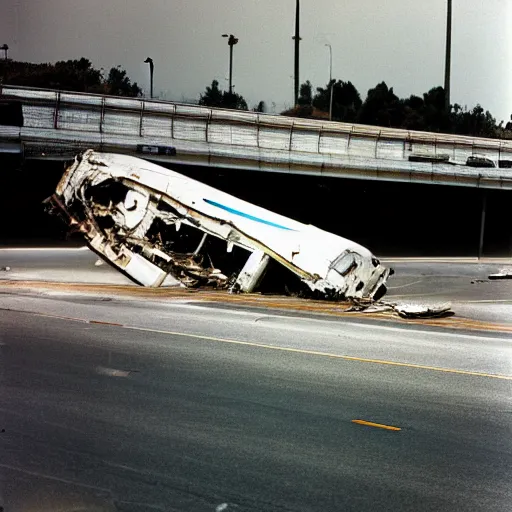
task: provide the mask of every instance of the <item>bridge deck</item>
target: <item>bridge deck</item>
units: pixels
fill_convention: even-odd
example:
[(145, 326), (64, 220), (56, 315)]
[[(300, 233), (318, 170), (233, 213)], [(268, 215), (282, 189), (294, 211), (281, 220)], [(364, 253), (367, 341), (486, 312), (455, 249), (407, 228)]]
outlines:
[[(28, 158), (68, 159), (79, 151), (91, 148), (99, 150), (134, 154), (147, 152), (146, 157), (156, 161), (254, 170), (364, 179), (374, 179), (488, 188), (512, 189), (512, 141), (484, 139), (323, 121), (292, 118), (275, 115), (210, 108), (202, 106), (133, 98), (125, 98), (8, 86), (0, 86), (0, 99), (20, 101), (23, 113), (23, 127), (5, 126), (0, 119), (0, 153), (6, 147), (11, 154), (16, 146)], [(467, 166), (468, 158), (476, 156), (482, 158), (473, 165), (492, 162), (493, 168)]]

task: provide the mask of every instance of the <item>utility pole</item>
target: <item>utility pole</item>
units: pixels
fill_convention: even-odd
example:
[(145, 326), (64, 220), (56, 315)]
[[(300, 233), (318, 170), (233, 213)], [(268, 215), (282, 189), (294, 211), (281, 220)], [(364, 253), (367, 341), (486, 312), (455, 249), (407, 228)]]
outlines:
[(452, 0), (447, 0), (447, 20), (446, 43), (445, 70), (445, 79), (444, 83), (445, 99), (445, 111), (449, 113), (451, 106), (450, 96), (451, 78), (451, 48), (452, 26)]
[(293, 38), (295, 42), (294, 65), (294, 105), (298, 105), (299, 89), (299, 44), (301, 39), (299, 34), (300, 30), (300, 4), (299, 0), (296, 0), (295, 30), (295, 34)]
[(232, 94), (232, 88), (233, 90), (232, 81), (233, 58), (233, 46), (238, 43), (239, 40), (232, 34), (231, 33), (228, 37), (228, 34), (222, 34), (222, 37), (224, 37), (228, 38), (228, 44), (230, 48), (229, 69), (229, 94)]
[(154, 65), (153, 60), (149, 57), (148, 56), (144, 62), (149, 64), (150, 72), (150, 98), (153, 98), (153, 83)]
[(332, 48), (331, 44), (328, 43), (324, 45), (329, 48), (330, 58), (330, 65), (329, 82), (330, 92), (329, 111), (329, 120), (332, 120), (332, 114), (333, 96), (333, 92), (332, 73)]

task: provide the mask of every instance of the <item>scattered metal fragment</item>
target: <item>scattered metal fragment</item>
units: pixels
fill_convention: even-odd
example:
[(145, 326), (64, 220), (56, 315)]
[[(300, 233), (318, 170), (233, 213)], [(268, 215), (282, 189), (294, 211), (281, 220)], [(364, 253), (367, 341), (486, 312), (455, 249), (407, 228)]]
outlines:
[(363, 300), (371, 302), (378, 300), (386, 293), (385, 283), (391, 272), (367, 249), (356, 243), (310, 225), (306, 225), (256, 206), (172, 171), (141, 159), (124, 155), (100, 153), (89, 150), (77, 157), (62, 177), (53, 196), (47, 200), (54, 210), (61, 213), (72, 229), (82, 233), (91, 249), (103, 259), (141, 285), (152, 287), (178, 285), (185, 287), (210, 286), (236, 292), (251, 292), (282, 279), (287, 287), (298, 295), (333, 300)]
[(393, 309), (401, 318), (434, 318), (444, 316), (450, 313), (451, 307), (451, 303), (445, 303), (433, 305), (408, 303), (404, 304), (394, 304)]
[(503, 269), (498, 273), (491, 274), (487, 277), (492, 280), (507, 279), (512, 279), (512, 269)]
[(353, 301), (353, 305), (345, 311), (350, 312), (380, 313), (393, 311), (401, 317), (409, 319), (434, 318), (451, 314), (451, 303), (446, 303), (431, 305), (416, 303), (393, 303), (382, 300), (374, 302)]
[(354, 312), (377, 313), (391, 311), (393, 310), (393, 306), (387, 303), (381, 301), (375, 302), (371, 302), (363, 303), (359, 301), (352, 301), (352, 305), (344, 311), (349, 312)]

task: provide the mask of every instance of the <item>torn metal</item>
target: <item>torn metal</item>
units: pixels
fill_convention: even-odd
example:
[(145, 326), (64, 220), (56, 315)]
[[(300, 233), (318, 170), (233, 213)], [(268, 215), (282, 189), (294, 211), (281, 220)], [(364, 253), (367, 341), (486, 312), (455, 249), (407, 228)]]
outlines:
[(508, 267), (509, 268), (504, 268), (499, 271), (501, 272), (491, 274), (487, 277), (491, 280), (510, 279), (512, 279), (512, 268)]
[(177, 173), (141, 159), (124, 155), (101, 153), (89, 150), (77, 157), (64, 174), (54, 195), (47, 201), (57, 210), (63, 213), (72, 229), (82, 233), (91, 249), (113, 266), (141, 285), (153, 287), (175, 285), (191, 287), (211, 286), (237, 292), (252, 292), (284, 277), (286, 289), (298, 295), (337, 300), (349, 299), (375, 301), (386, 293), (385, 283), (392, 270), (384, 267), (370, 251), (358, 244), (310, 225), (306, 225), (256, 206)]
[(393, 312), (402, 318), (411, 319), (418, 319), (437, 318), (452, 315), (451, 304), (447, 302), (435, 304), (407, 303), (394, 303), (381, 300), (377, 302), (359, 301), (354, 300), (352, 305), (346, 312), (357, 312), (374, 313)]
[(404, 303), (399, 303), (397, 304), (389, 304), (392, 308), (400, 317), (409, 319), (442, 317), (450, 314), (451, 308), (451, 303), (432, 304)]

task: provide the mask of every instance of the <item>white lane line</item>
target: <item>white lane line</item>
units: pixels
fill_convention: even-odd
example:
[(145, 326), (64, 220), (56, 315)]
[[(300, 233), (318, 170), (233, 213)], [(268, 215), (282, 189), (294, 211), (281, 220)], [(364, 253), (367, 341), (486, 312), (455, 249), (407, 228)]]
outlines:
[(84, 483), (54, 476), (35, 471), (33, 471), (18, 467), (6, 464), (0, 463), (0, 468), (3, 468), (9, 470), (26, 474), (40, 478), (47, 479), (73, 485), (79, 487), (91, 489), (96, 491), (100, 491), (109, 495), (112, 496), (112, 493), (110, 489)]
[(389, 290), (398, 289), (408, 287), (413, 285), (416, 284), (420, 283), (424, 281), (424, 279), (420, 279), (415, 281), (414, 282), (403, 285), (392, 287), (388, 287)]
[(104, 375), (114, 377), (128, 377), (130, 373), (130, 371), (115, 369), (98, 366), (97, 368), (96, 366), (96, 372), (101, 375)]

